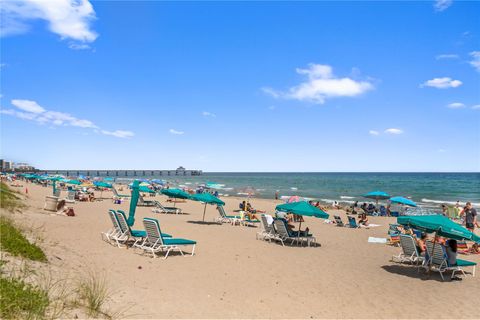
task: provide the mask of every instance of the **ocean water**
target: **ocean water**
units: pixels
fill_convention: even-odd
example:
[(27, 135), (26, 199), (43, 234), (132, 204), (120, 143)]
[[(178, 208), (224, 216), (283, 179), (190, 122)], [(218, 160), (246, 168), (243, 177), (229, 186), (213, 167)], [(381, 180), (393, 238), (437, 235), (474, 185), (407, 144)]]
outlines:
[(231, 196), (241, 196), (253, 191), (255, 197), (273, 199), (277, 190), (280, 196), (289, 196), (296, 195), (325, 202), (337, 201), (345, 204), (352, 203), (356, 200), (361, 201), (369, 200), (361, 197), (361, 195), (374, 190), (382, 190), (393, 196), (402, 196), (410, 198), (424, 207), (438, 207), (443, 203), (453, 204), (457, 201), (463, 202), (470, 201), (476, 206), (480, 206), (480, 173), (205, 173), (201, 176), (185, 177), (181, 176), (157, 177), (169, 182), (172, 186), (189, 187), (194, 188), (198, 185), (208, 182), (223, 184), (222, 188), (218, 190), (220, 194)]

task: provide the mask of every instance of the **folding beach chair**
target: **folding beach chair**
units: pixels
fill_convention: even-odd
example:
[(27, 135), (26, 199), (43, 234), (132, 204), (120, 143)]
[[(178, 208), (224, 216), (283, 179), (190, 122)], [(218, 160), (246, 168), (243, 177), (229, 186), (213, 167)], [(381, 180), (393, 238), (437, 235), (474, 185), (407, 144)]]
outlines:
[(334, 215), (334, 219), (336, 226), (340, 227), (344, 227), (345, 225), (342, 220), (340, 216), (338, 216)]
[(402, 252), (398, 255), (391, 258), (393, 259), (397, 259), (401, 262), (408, 262), (418, 265), (424, 261), (424, 257), (421, 256), (416, 245), (416, 243), (413, 237), (409, 235), (400, 234), (399, 236), (401, 248), (402, 248)]
[(355, 217), (348, 216), (348, 227), (353, 228), (359, 228), (359, 226), (356, 221)]
[(112, 243), (111, 241), (113, 240), (122, 233), (121, 229), (118, 223), (116, 216), (116, 211), (111, 209), (107, 212), (111, 220), (112, 224), (112, 228), (105, 232), (101, 232), (102, 239), (107, 242)]
[(143, 222), (146, 232), (146, 236), (143, 242), (139, 247), (146, 251), (151, 252), (153, 257), (156, 257), (156, 253), (160, 251), (166, 251), (164, 258), (165, 260), (172, 250), (178, 250), (184, 257), (184, 253), (181, 248), (185, 246), (193, 246), (191, 254), (193, 256), (195, 251), (196, 241), (192, 240), (185, 239), (179, 238), (168, 238), (164, 236), (161, 232), (160, 226), (158, 220), (148, 218), (144, 218)]
[(140, 193), (138, 201), (137, 206), (156, 206), (156, 202), (158, 201), (152, 200), (145, 200), (143, 196)]
[(288, 230), (286, 222), (284, 219), (275, 219), (274, 222), (274, 227), (277, 235), (283, 246), (285, 242), (290, 241), (292, 245), (295, 242), (299, 243), (302, 242), (306, 241), (308, 246), (310, 246), (310, 243), (316, 243), (316, 238), (311, 235), (312, 234), (304, 235), (299, 235), (294, 233), (290, 233)]
[(434, 242), (428, 241), (426, 244), (428, 256), (426, 258), (424, 263), (424, 267), (428, 268), (431, 263), (432, 268), (440, 273), (442, 280), (444, 280), (443, 273), (447, 271), (452, 271), (451, 279), (453, 278), (456, 272), (460, 272), (464, 275), (466, 275), (462, 267), (473, 267), (472, 276), (475, 277), (475, 271), (477, 263), (460, 259), (456, 260), (457, 264), (453, 266), (448, 265), (447, 257), (446, 255), (444, 246), (440, 244), (436, 243), (434, 247)]
[[(118, 236), (115, 239), (119, 248), (123, 244), (127, 244), (130, 240), (134, 240), (133, 246), (137, 246), (146, 236), (146, 232), (141, 230), (133, 230), (128, 226), (127, 221), (125, 214), (121, 211), (117, 211), (115, 216), (116, 216), (119, 225), (122, 233)], [(171, 237), (171, 235), (167, 234), (163, 234), (163, 237)]]
[(271, 224), (268, 223), (267, 218), (263, 213), (261, 216), (261, 221), (263, 228), (264, 229), (258, 232), (257, 233), (257, 239), (268, 240), (268, 241), (275, 240), (281, 241), (281, 239), (277, 233), (274, 227), (273, 223)]
[(228, 223), (234, 224), (242, 218), (239, 216), (227, 215), (225, 211), (223, 206), (217, 206), (217, 211), (218, 211), (220, 216), (215, 218), (215, 222)]
[(157, 213), (161, 213), (170, 214), (168, 213), (176, 214), (180, 214), (182, 213), (182, 209), (181, 208), (171, 207), (166, 207), (162, 205), (159, 201), (154, 200), (152, 201), (155, 207), (156, 208), (152, 209), (152, 212)]

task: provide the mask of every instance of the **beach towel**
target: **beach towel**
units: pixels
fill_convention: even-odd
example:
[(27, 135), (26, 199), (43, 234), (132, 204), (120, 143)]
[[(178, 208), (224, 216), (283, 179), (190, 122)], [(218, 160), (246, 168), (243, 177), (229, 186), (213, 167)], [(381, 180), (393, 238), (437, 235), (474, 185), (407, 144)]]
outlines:
[(369, 237), (368, 240), (369, 243), (378, 243), (385, 244), (387, 243), (387, 239), (385, 238), (379, 238), (373, 237)]

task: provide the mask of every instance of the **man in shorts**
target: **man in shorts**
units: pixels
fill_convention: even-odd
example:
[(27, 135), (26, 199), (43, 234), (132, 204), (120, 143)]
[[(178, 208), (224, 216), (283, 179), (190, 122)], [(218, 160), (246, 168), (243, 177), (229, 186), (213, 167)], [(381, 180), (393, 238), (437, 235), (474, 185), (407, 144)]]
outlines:
[(475, 208), (473, 208), (470, 202), (467, 202), (465, 207), (464, 212), (466, 227), (469, 230), (473, 232), (475, 227), (477, 223), (477, 212)]

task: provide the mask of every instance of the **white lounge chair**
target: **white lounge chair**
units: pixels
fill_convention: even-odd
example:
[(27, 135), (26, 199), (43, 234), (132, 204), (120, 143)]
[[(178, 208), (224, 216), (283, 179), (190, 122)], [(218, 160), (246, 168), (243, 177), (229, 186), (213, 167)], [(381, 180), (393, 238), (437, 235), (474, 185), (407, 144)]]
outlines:
[(191, 254), (192, 257), (195, 252), (196, 241), (192, 240), (177, 238), (169, 238), (164, 236), (161, 232), (160, 226), (158, 220), (148, 218), (144, 218), (143, 223), (145, 228), (146, 234), (144, 241), (138, 246), (146, 251), (151, 252), (153, 257), (156, 257), (156, 253), (160, 251), (166, 251), (164, 258), (165, 260), (172, 250), (177, 250), (184, 256), (183, 250), (180, 248), (186, 246), (193, 246)]
[(223, 206), (217, 206), (217, 209), (220, 215), (219, 217), (216, 217), (214, 221), (216, 222), (225, 223), (231, 223), (232, 225), (236, 224), (237, 221), (240, 221), (241, 217), (242, 216), (239, 216), (227, 215), (225, 211)]
[(392, 259), (398, 259), (399, 262), (409, 262), (418, 265), (423, 263), (424, 259), (418, 251), (414, 238), (410, 235), (400, 234), (400, 243), (402, 250), (400, 254), (392, 257)]
[(267, 218), (263, 213), (261, 216), (261, 221), (263, 228), (264, 229), (258, 232), (257, 233), (257, 239), (259, 239), (271, 241), (271, 240), (282, 241), (281, 237), (277, 234), (273, 225), (273, 223), (269, 225)]
[(152, 212), (156, 213), (160, 213), (171, 214), (169, 213), (176, 214), (180, 214), (182, 213), (182, 209), (181, 208), (171, 207), (164, 207), (159, 201), (153, 200), (152, 202), (154, 203), (155, 207), (156, 208), (152, 209)]
[(476, 276), (475, 275), (475, 269), (477, 264), (474, 262), (458, 259), (457, 260), (457, 265), (453, 266), (448, 265), (447, 257), (443, 246), (437, 243), (435, 244), (429, 240), (426, 244), (428, 256), (424, 263), (424, 267), (428, 268), (430, 263), (432, 268), (440, 273), (442, 280), (444, 280), (443, 273), (447, 271), (452, 271), (451, 279), (453, 278), (456, 272), (460, 272), (464, 275), (466, 275), (462, 267), (473, 267), (472, 277)]
[(279, 238), (279, 239), (284, 247), (284, 243), (290, 240), (293, 245), (294, 241), (298, 243), (306, 241), (308, 246), (312, 243), (316, 243), (316, 238), (310, 235), (303, 236), (291, 235), (288, 231), (286, 224), (286, 222), (280, 219), (276, 219), (278, 220), (274, 220), (274, 227)]
[(116, 237), (121, 235), (122, 231), (118, 223), (115, 210), (109, 210), (108, 214), (111, 220), (112, 224), (112, 228), (105, 232), (102, 232), (101, 235), (103, 240), (112, 244), (112, 241), (116, 239)]

